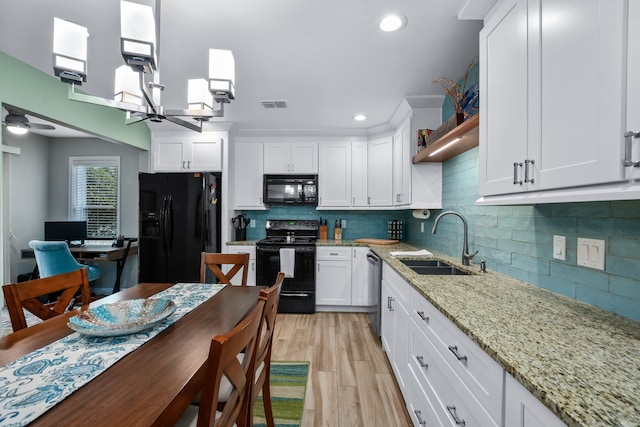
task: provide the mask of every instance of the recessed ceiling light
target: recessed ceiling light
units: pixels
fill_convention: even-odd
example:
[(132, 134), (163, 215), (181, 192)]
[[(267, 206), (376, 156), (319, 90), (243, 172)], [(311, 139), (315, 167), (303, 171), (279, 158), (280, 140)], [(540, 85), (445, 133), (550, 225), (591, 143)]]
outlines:
[(380, 22), (380, 29), (386, 32), (390, 32), (399, 30), (405, 26), (407, 22), (407, 18), (405, 16), (398, 14), (391, 14), (384, 16)]
[(366, 120), (367, 117), (365, 115), (361, 114), (358, 114), (354, 116), (353, 119), (357, 121), (362, 121)]

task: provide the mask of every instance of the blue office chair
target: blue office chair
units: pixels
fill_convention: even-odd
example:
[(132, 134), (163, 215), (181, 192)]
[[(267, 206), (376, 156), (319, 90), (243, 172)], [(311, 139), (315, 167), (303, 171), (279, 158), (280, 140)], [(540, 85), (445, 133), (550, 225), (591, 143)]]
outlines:
[(43, 278), (74, 271), (85, 267), (87, 270), (89, 281), (92, 282), (100, 277), (101, 273), (101, 269), (97, 266), (80, 264), (72, 255), (66, 242), (58, 241), (45, 241), (32, 240), (28, 244), (34, 251), (39, 272), (39, 276)]

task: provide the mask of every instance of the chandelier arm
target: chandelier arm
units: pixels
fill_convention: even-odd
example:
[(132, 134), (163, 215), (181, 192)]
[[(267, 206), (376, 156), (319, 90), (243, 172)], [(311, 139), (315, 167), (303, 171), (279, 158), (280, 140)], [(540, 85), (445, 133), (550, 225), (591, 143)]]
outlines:
[(224, 117), (224, 104), (220, 104), (220, 109), (213, 110), (185, 109), (169, 109), (165, 110), (165, 116), (182, 117), (191, 117), (197, 119), (202, 119), (217, 118)]
[(116, 108), (128, 112), (146, 114), (146, 108), (135, 104), (121, 102), (90, 95), (75, 91), (75, 84), (69, 84), (68, 95), (68, 99), (70, 100), (108, 107)]
[(166, 120), (200, 133), (202, 132), (202, 121), (199, 121), (199, 126), (181, 119), (177, 117), (173, 116), (165, 116)]

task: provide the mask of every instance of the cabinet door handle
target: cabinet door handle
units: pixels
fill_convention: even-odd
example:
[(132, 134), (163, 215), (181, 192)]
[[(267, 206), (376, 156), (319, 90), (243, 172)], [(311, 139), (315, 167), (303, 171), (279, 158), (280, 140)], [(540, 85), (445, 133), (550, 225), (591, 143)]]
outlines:
[(367, 197), (367, 204), (370, 205), (371, 203), (371, 197)]
[(463, 419), (459, 419), (456, 412), (456, 407), (454, 406), (447, 406), (447, 409), (454, 421), (457, 425), (465, 426), (466, 424), (465, 420)]
[(318, 262), (317, 267), (317, 271), (320, 272), (320, 265)]
[[(529, 174), (530, 168), (529, 170), (529, 165), (534, 165), (534, 160), (530, 160), (526, 159), (524, 163), (525, 163), (525, 178), (524, 182), (526, 183), (528, 182), (532, 184), (534, 183), (534, 179), (532, 176), (529, 180)], [(533, 168), (531, 168), (531, 175), (533, 175)]]
[(416, 356), (416, 358), (422, 368), (428, 368), (428, 364), (424, 362), (424, 360), (423, 356)]
[(186, 169), (186, 162), (184, 161), (182, 161), (182, 169)]
[(522, 167), (522, 163), (514, 162), (513, 167), (514, 165), (513, 180), (514, 178), (513, 183), (515, 185), (521, 185), (524, 183), (520, 180), (519, 182), (518, 179), (518, 167)]
[(397, 194), (396, 197), (396, 202), (400, 202), (401, 200), (401, 194)]
[(190, 169), (191, 168), (190, 163), (191, 165), (191, 161), (187, 161), (187, 168)]
[(466, 355), (461, 356), (458, 352), (458, 350), (457, 346), (448, 346), (448, 348), (456, 357), (459, 361), (464, 361), (466, 364), (467, 360), (468, 360)]
[(424, 311), (418, 311), (417, 313), (420, 318), (424, 321), (428, 323), (429, 321), (429, 317), (427, 316), (425, 316)]
[(636, 167), (640, 167), (640, 161), (632, 161), (632, 139), (636, 138), (640, 138), (640, 132), (629, 131), (624, 133), (625, 143), (625, 153), (624, 166), (627, 167), (631, 166)]
[(352, 205), (355, 205), (355, 197), (352, 197)]
[(392, 304), (392, 303), (394, 299), (393, 297), (389, 296), (388, 299), (388, 307), (389, 311), (394, 311)]
[(414, 415), (415, 413), (416, 417), (418, 420), (419, 425), (424, 426), (426, 426), (426, 420), (423, 420), (421, 416), (421, 411), (419, 410), (414, 410)]

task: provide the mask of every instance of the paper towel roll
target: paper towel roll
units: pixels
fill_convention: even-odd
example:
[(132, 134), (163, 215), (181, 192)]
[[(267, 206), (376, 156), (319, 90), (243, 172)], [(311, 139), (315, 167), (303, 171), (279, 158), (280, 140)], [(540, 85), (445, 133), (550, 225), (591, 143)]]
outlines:
[(414, 218), (421, 219), (428, 219), (430, 216), (430, 211), (427, 209), (415, 209), (412, 214)]

